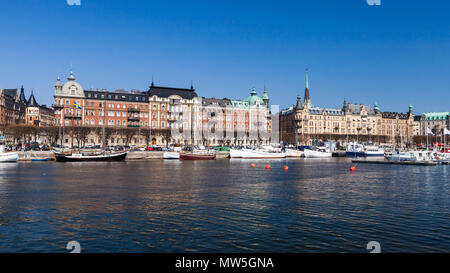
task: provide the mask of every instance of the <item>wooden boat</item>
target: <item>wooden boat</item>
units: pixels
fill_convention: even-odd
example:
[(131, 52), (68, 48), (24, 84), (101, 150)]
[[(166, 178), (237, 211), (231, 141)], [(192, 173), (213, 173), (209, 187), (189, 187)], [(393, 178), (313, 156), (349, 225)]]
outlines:
[(128, 152), (120, 152), (122, 153), (100, 154), (87, 155), (83, 154), (59, 154), (55, 153), (55, 155), (56, 161), (61, 162), (74, 162), (95, 161), (121, 161), (125, 160), (126, 157)]
[(51, 158), (34, 158), (32, 159), (30, 160), (32, 161), (51, 161)]
[(215, 160), (216, 158), (216, 154), (202, 153), (184, 153), (180, 154), (180, 159), (183, 160)]

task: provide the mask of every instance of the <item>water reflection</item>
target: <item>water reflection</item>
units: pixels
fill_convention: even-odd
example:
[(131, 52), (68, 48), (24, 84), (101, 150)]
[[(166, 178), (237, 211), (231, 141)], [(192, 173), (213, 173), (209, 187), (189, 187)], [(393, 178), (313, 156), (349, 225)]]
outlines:
[[(306, 252), (310, 251), (331, 252), (366, 252), (365, 245), (370, 240), (380, 241), (384, 252), (450, 251), (450, 245), (446, 226), (449, 219), (449, 199), (448, 166), (429, 167), (411, 166), (358, 165), (356, 173), (348, 172), (351, 162), (345, 159), (294, 160), (290, 159), (253, 161), (245, 160), (186, 161), (166, 161), (95, 163), (25, 163), (0, 166), (0, 245), (3, 252), (64, 252), (67, 241), (78, 240), (86, 252), (175, 252), (188, 251), (211, 252)], [(272, 170), (264, 170), (265, 164), (271, 164)], [(283, 165), (289, 165), (289, 171), (283, 171)], [(251, 168), (250, 163), (255, 163), (257, 168)]]

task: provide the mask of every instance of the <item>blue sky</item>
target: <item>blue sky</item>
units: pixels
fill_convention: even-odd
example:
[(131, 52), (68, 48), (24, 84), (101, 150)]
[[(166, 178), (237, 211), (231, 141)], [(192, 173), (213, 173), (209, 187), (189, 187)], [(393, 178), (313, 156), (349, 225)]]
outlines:
[(313, 105), (327, 107), (341, 107), (344, 98), (353, 103), (373, 104), (376, 100), (383, 111), (407, 111), (409, 104), (413, 104), (416, 113), (432, 111), (450, 111), (450, 18), (450, 5), (449, 1), (381, 0), (381, 6), (370, 6), (363, 0), (236, 1), (232, 0), (196, 1), (81, 0), (81, 6), (68, 6), (65, 0), (17, 0), (0, 2), (0, 88), (16, 88), (23, 84), (28, 95), (32, 87), (39, 103), (51, 104), (55, 80), (58, 75), (65, 80), (72, 64), (77, 81), (86, 89), (94, 88), (147, 90), (153, 76), (157, 85), (181, 87), (189, 87), (192, 79), (199, 95), (210, 97), (246, 98), (253, 86), (261, 93), (266, 84), (272, 104), (278, 104), (283, 108), (294, 104), (298, 93), (303, 96), (305, 67), (310, 69), (310, 89)]

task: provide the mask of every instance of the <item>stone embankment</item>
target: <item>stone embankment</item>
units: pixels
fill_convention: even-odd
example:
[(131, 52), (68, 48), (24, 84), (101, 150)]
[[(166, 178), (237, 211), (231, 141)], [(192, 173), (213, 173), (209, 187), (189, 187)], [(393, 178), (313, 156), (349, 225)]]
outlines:
[[(156, 159), (163, 159), (164, 152), (160, 151), (133, 151), (128, 154), (126, 161), (130, 161)], [(51, 151), (28, 151), (26, 152), (19, 152), (19, 161), (30, 161), (33, 159), (45, 159), (49, 158), (53, 160), (55, 159), (54, 153)], [(226, 158), (229, 156), (229, 152), (217, 152), (215, 157), (219, 159), (222, 158)]]

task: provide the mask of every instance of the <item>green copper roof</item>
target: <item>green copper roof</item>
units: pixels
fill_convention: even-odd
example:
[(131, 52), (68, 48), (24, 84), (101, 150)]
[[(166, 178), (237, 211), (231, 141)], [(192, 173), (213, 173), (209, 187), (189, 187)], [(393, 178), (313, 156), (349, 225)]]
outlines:
[(254, 87), (251, 92), (251, 94), (248, 98), (243, 101), (246, 102), (250, 105), (254, 105), (258, 102), (262, 104), (263, 102), (261, 98), (257, 95), (256, 90)]
[(306, 77), (305, 75), (306, 79), (305, 84), (305, 88), (309, 89), (308, 73), (308, 69), (306, 69)]
[(433, 112), (431, 113), (424, 113), (426, 120), (444, 120), (449, 118), (450, 114), (450, 112)]
[(374, 105), (374, 110), (379, 110), (379, 108), (377, 102), (375, 102)]

